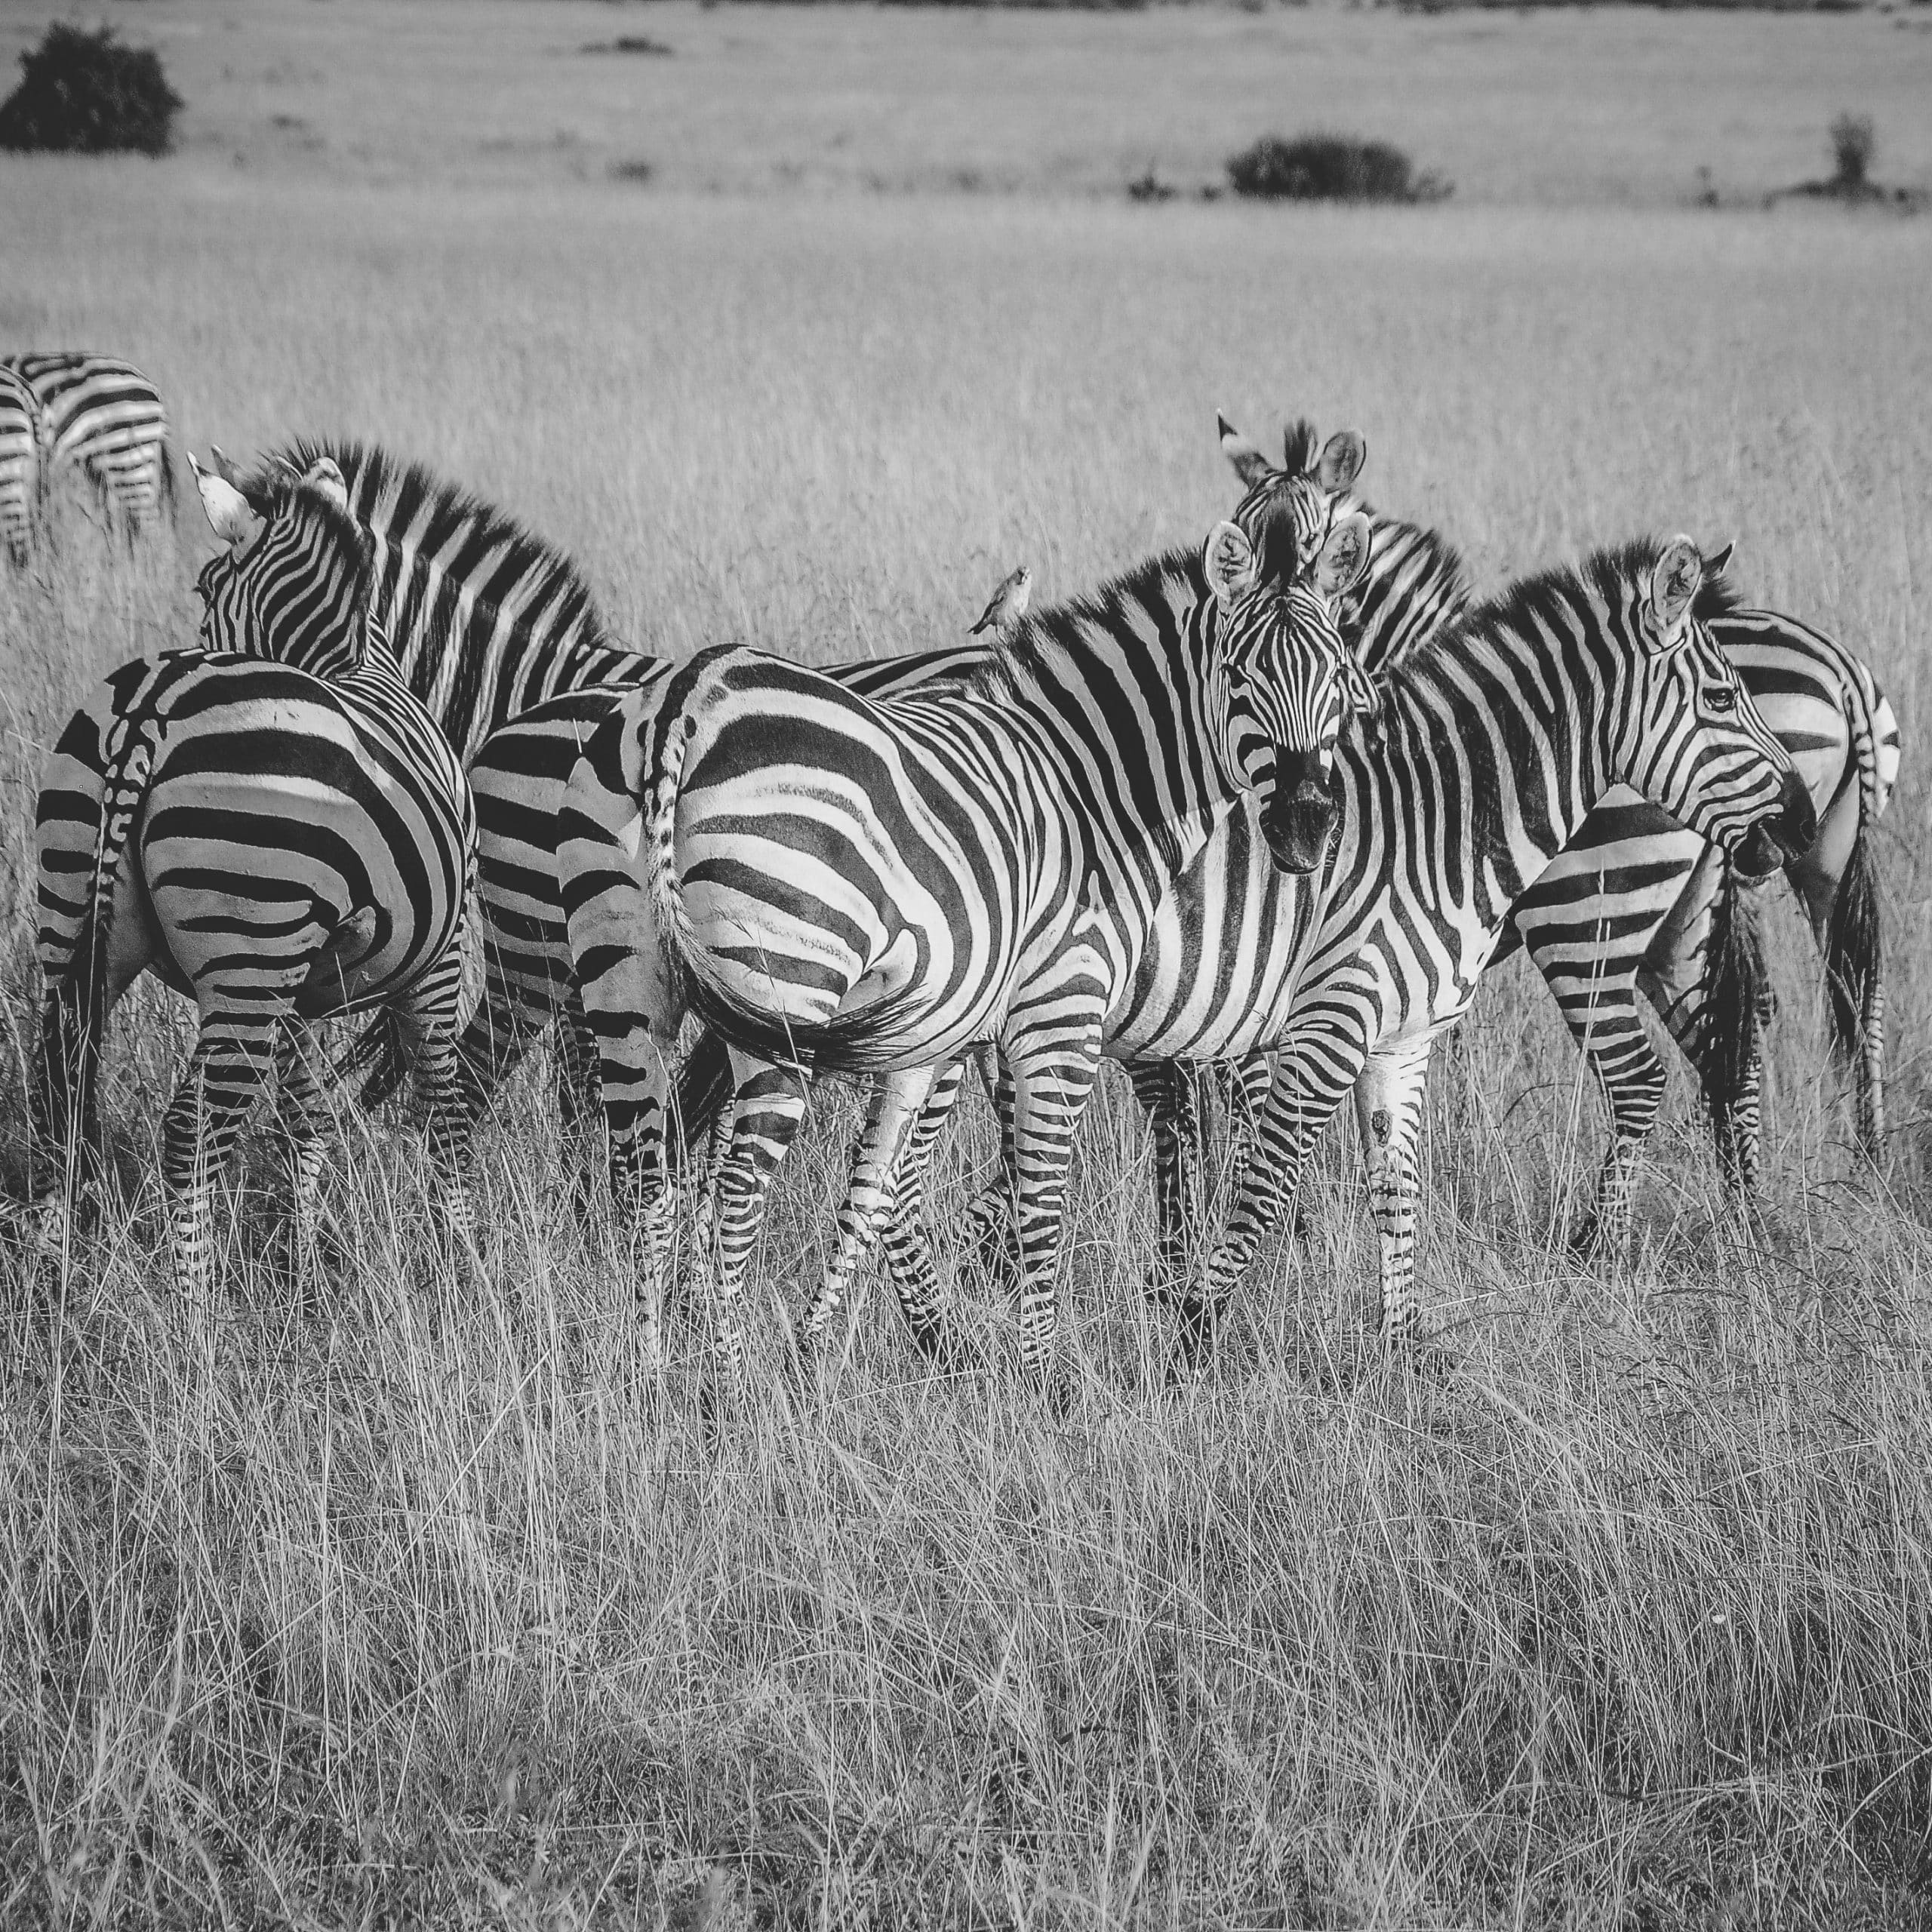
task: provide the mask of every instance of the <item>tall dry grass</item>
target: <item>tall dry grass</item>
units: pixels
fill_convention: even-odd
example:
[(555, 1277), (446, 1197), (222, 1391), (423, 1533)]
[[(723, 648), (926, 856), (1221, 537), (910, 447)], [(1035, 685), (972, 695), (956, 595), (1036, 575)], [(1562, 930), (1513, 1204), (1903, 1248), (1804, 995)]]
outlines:
[[(1915, 232), (1802, 221), (1441, 212), (1415, 219), (553, 195), (337, 196), (321, 186), (219, 198), (130, 174), (85, 208), (49, 176), (30, 228), (0, 210), (7, 328), (45, 342), (86, 340), (151, 368), (198, 446), (318, 427), (377, 435), (524, 512), (582, 558), (622, 629), (668, 650), (742, 634), (817, 657), (955, 635), (1024, 555), (1040, 597), (1198, 534), (1230, 485), (1211, 447), (1217, 405), (1257, 430), (1282, 407), (1367, 434), (1375, 495), (1441, 522), (1492, 577), (1637, 528), (1740, 538), (1745, 580), (1871, 657), (1907, 731), (1906, 778), (1883, 833), (1895, 1067), (1893, 1148), (1881, 1175), (1855, 1168), (1825, 1068), (1809, 941), (1786, 911), (1774, 921), (1779, 1019), (1760, 1222), (1726, 1206), (1681, 1080), (1640, 1198), (1644, 1247), (1627, 1278), (1580, 1271), (1559, 1234), (1602, 1126), (1578, 1062), (1519, 964), (1486, 987), (1432, 1100), (1422, 1274), (1458, 1366), (1440, 1383), (1360, 1371), (1372, 1245), (1345, 1131), (1318, 1160), (1301, 1245), (1278, 1243), (1255, 1272), (1226, 1360), (1180, 1398), (1148, 1386), (1165, 1343), (1137, 1285), (1150, 1260), (1146, 1148), (1110, 1091), (1084, 1137), (1069, 1230), (1064, 1297), (1078, 1396), (1056, 1424), (1001, 1375), (924, 1381), (875, 1286), (823, 1403), (795, 1401), (776, 1374), (773, 1303), (796, 1303), (826, 1241), (850, 1099), (829, 1097), (783, 1177), (755, 1277), (755, 1344), (743, 1401), (712, 1429), (692, 1388), (689, 1326), (661, 1386), (635, 1372), (628, 1291), (565, 1206), (548, 1103), (536, 1075), (518, 1082), (484, 1137), (485, 1278), (460, 1294), (429, 1267), (421, 1155), (404, 1129), (345, 1122), (328, 1204), (337, 1232), (325, 1276), (298, 1289), (272, 1266), (272, 1162), (254, 1149), (211, 1361), (174, 1321), (162, 1259), (153, 1134), (185, 1034), (165, 994), (143, 995), (119, 1026), (109, 1110), (126, 1180), (123, 1202), (57, 1279), (0, 1262), (0, 1924), (1278, 1925), (1899, 1924), (1924, 1915), (1932, 1406), (1923, 1300), (1932, 1281), (1921, 1153), (1927, 936), (1917, 752), (1931, 484), (1927, 351), (1915, 309), (1929, 246)], [(192, 507), (131, 562), (70, 515), (58, 556), (0, 582), (14, 1046), (4, 1121), (16, 1156), (29, 940), (32, 774), (66, 710), (98, 668), (184, 632)], [(942, 1224), (989, 1153), (975, 1110), (942, 1176)]]

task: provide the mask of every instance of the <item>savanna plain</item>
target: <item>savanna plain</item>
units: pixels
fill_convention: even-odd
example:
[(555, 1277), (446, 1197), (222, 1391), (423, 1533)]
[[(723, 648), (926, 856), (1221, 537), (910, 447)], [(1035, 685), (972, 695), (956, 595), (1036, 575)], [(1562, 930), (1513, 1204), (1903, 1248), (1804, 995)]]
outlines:
[[(180, 438), (239, 453), (328, 430), (365, 436), (503, 504), (574, 556), (628, 641), (678, 654), (742, 637), (814, 660), (956, 638), (1022, 558), (1041, 601), (1073, 593), (1155, 549), (1198, 540), (1234, 499), (1212, 432), (1217, 406), (1257, 437), (1303, 412), (1370, 448), (1364, 487), (1390, 512), (1440, 525), (1484, 584), (1640, 531), (1734, 539), (1749, 601), (1783, 609), (1848, 642), (1874, 666), (1903, 727), (1904, 775), (1878, 835), (1890, 1001), (1890, 1131), (1881, 1164), (1861, 1164), (1823, 1044), (1820, 974), (1781, 886), (1767, 912), (1780, 1004), (1770, 1049), (1767, 1184), (1749, 1217), (1721, 1189), (1681, 1063), (1641, 1194), (1628, 1269), (1583, 1267), (1564, 1241), (1604, 1134), (1599, 1102), (1540, 983), (1519, 958), (1485, 980), (1458, 1046), (1439, 1056), (1429, 1131), (1420, 1269), (1448, 1370), (1425, 1381), (1377, 1367), (1364, 1338), (1374, 1247), (1346, 1124), (1331, 1131), (1304, 1189), (1300, 1234), (1265, 1249), (1204, 1386), (1164, 1393), (1164, 1317), (1143, 1305), (1152, 1255), (1149, 1148), (1123, 1084), (1090, 1116), (1080, 1149), (1063, 1282), (1075, 1401), (1054, 1417), (998, 1371), (924, 1379), (881, 1286), (861, 1297), (835, 1393), (798, 1403), (780, 1373), (780, 1306), (814, 1275), (857, 1110), (830, 1089), (780, 1180), (757, 1268), (743, 1399), (706, 1423), (692, 1384), (701, 1335), (674, 1327), (675, 1361), (653, 1386), (635, 1374), (632, 1304), (597, 1229), (580, 1232), (543, 1068), (518, 1081), (485, 1134), (477, 1182), (488, 1229), (481, 1278), (460, 1293), (438, 1278), (425, 1235), (423, 1155), (401, 1120), (346, 1118), (321, 1278), (291, 1283), (272, 1238), (277, 1167), (252, 1147), (211, 1373), (174, 1318), (154, 1160), (158, 1119), (188, 1036), (183, 1004), (158, 990), (122, 1010), (109, 1084), (120, 1198), (52, 1280), (0, 1255), (0, 1924), (712, 1926), (1894, 1926), (1932, 1919), (1932, 1174), (1926, 1152), (1929, 811), (1921, 664), (1932, 617), (1932, 220), (1764, 203), (1826, 169), (1825, 128), (1850, 109), (1874, 116), (1878, 174), (1932, 181), (1932, 35), (1921, 11), (1789, 17), (1162, 11), (1128, 16), (365, 1), (116, 6), (123, 29), (158, 48), (187, 103), (177, 152), (160, 162), (0, 158), (0, 344), (125, 355), (169, 398)], [(0, 1124), (17, 1171), (24, 1152), (24, 1056), (33, 1012), (31, 825), (37, 771), (96, 673), (191, 635), (192, 570), (210, 546), (190, 492), (177, 529), (129, 555), (63, 505), (57, 546), (0, 580), (8, 1060)], [(1192, 192), (1266, 132), (1339, 128), (1392, 140), (1457, 186), (1415, 209), (1252, 208)], [(941, 1233), (992, 1157), (982, 1105), (941, 1160)], [(965, 1272), (962, 1318), (996, 1333), (1008, 1318)], [(1183, 192), (1133, 205), (1125, 183), (1149, 168)], [(0, 56), (38, 36), (28, 9), (0, 21)], [(668, 55), (582, 51), (648, 34)]]

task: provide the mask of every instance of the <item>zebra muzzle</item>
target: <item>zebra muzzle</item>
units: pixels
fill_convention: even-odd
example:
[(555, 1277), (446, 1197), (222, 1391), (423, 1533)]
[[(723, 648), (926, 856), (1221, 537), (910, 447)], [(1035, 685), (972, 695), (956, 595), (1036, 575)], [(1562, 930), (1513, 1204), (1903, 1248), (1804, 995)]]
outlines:
[(1795, 771), (1786, 774), (1780, 791), (1780, 808), (1776, 816), (1760, 820), (1751, 827), (1733, 855), (1734, 866), (1746, 878), (1764, 878), (1778, 869), (1787, 860), (1801, 856), (1815, 840), (1818, 829), (1816, 811), (1807, 787)]
[(1281, 871), (1298, 874), (1312, 872), (1322, 863), (1337, 819), (1337, 806), (1316, 757), (1310, 753), (1285, 754), (1277, 760), (1275, 786), (1261, 814), (1261, 829), (1275, 864)]

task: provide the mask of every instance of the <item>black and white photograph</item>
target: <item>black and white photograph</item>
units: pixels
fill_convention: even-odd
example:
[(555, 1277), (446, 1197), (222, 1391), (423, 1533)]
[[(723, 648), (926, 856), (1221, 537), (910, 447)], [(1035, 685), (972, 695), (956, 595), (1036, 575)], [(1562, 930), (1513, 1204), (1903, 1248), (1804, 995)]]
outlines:
[(1932, 0), (0, 0), (0, 1918), (5, 1932), (1932, 1932), (1932, 805), (1918, 708), (1932, 641)]

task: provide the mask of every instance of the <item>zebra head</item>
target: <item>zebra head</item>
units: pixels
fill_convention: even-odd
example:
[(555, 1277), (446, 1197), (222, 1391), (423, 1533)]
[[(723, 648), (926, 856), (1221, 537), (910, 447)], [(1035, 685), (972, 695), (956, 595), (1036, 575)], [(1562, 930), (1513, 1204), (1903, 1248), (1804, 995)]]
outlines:
[(1255, 792), (1262, 801), (1261, 830), (1276, 864), (1284, 872), (1306, 873), (1321, 864), (1337, 809), (1330, 788), (1335, 745), (1349, 709), (1373, 712), (1376, 693), (1340, 639), (1331, 607), (1367, 567), (1371, 531), (1365, 516), (1343, 518), (1326, 534), (1312, 557), (1310, 580), (1272, 576), (1239, 525), (1224, 521), (1208, 538), (1204, 562), (1218, 627), (1210, 657), (1210, 700), (1217, 716), (1226, 774), (1235, 787)]
[(195, 584), (204, 606), (199, 639), (203, 649), (272, 657), (319, 675), (340, 675), (358, 668), (363, 660), (373, 577), (374, 540), (351, 512), (345, 481), (334, 461), (321, 457), (300, 476), (275, 478), (245, 494), (224, 475), (206, 471), (189, 457), (211, 527), (226, 547), (204, 567)]
[(1623, 709), (1621, 741), (1613, 746), (1612, 773), (1731, 855), (1740, 873), (1762, 878), (1810, 844), (1818, 829), (1814, 803), (1781, 741), (1768, 728), (1730, 662), (1713, 641), (1706, 617), (1722, 596), (1721, 577), (1729, 548), (1707, 561), (1687, 536), (1666, 544), (1650, 567), (1619, 572), (1613, 614), (1637, 645), (1639, 668), (1635, 702)]

